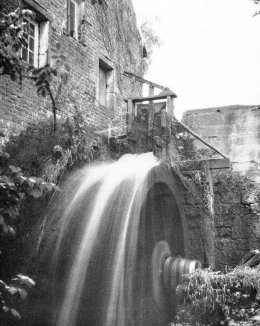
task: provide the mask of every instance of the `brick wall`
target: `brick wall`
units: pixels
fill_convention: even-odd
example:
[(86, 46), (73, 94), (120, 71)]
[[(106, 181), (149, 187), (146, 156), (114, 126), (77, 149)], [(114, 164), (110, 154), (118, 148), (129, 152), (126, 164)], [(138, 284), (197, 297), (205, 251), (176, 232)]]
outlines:
[[(97, 0), (93, 5), (92, 0), (86, 0), (84, 7), (84, 30), (83, 34), (84, 44), (69, 36), (65, 35), (67, 4), (67, 0), (33, 0), (32, 3), (37, 3), (51, 21), (48, 56), (48, 61), (52, 61), (51, 56), (56, 43), (61, 43), (61, 52), (67, 57), (67, 61), (71, 68), (71, 75), (68, 85), (64, 88), (59, 102), (60, 114), (67, 112), (73, 113), (75, 109), (74, 105), (84, 113), (89, 126), (98, 130), (106, 129), (110, 124), (117, 134), (124, 131), (126, 107), (123, 98), (134, 94), (139, 95), (141, 91), (141, 84), (134, 84), (133, 80), (122, 75), (125, 70), (142, 76), (144, 67), (143, 63), (141, 39), (136, 24), (136, 19), (131, 0), (108, 0), (101, 3)], [(35, 87), (31, 81), (24, 79), (22, 85), (13, 81), (3, 75), (0, 79), (0, 129), (8, 136), (12, 133), (17, 133), (28, 125), (42, 119), (47, 119), (51, 112), (49, 97), (44, 98), (37, 96)], [(114, 69), (114, 104), (111, 109), (100, 107), (97, 101), (97, 91), (99, 58), (106, 58)], [(16, 7), (17, 1), (4, 0), (0, 2), (9, 10)]]

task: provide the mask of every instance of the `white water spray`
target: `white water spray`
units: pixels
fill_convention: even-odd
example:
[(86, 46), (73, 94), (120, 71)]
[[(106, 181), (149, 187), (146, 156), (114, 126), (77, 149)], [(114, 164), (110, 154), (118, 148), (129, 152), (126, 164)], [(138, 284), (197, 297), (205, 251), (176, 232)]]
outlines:
[[(78, 311), (82, 303), (83, 292), (89, 281), (88, 274), (95, 275), (92, 265), (95, 255), (99, 250), (100, 245), (106, 248), (105, 256), (106, 260), (102, 267), (105, 280), (103, 284), (101, 301), (95, 304), (100, 305), (98, 310), (102, 312), (100, 319), (101, 325), (108, 326), (125, 326), (131, 324), (129, 315), (133, 310), (132, 285), (134, 274), (139, 226), (141, 209), (147, 193), (146, 184), (146, 178), (150, 170), (158, 165), (158, 160), (150, 153), (139, 155), (126, 155), (116, 162), (89, 168), (85, 171), (85, 177), (59, 221), (60, 232), (55, 251), (55, 266), (59, 266), (59, 257), (64, 254), (63, 248), (70, 241), (68, 235), (71, 229), (75, 227), (78, 232), (73, 243), (73, 256), (70, 260), (69, 270), (66, 276), (66, 283), (63, 297), (60, 308), (56, 315), (54, 323), (55, 326), (70, 326), (83, 325), (78, 322)], [(86, 303), (86, 311), (94, 308)], [(110, 233), (107, 237), (102, 236), (106, 230)], [(86, 326), (90, 323), (86, 320)], [(106, 241), (105, 245), (102, 241)]]

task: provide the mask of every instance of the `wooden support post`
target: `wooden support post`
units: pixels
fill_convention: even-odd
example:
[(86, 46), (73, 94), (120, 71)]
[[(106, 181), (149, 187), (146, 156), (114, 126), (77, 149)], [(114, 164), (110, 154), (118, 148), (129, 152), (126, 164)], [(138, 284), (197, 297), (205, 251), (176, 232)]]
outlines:
[[(151, 99), (149, 102), (150, 109), (149, 110), (149, 115), (148, 130), (152, 130), (153, 129), (154, 117), (154, 107), (153, 102)], [(153, 85), (149, 85), (149, 95), (147, 96), (151, 97), (154, 96), (154, 87)]]
[(214, 192), (213, 187), (212, 172), (210, 168), (210, 164), (209, 161), (205, 160), (204, 164), (205, 182), (204, 195), (206, 195), (209, 214), (208, 216), (205, 216), (204, 225), (204, 236), (205, 242), (207, 249), (207, 261), (209, 265), (213, 268), (215, 267), (215, 243), (214, 241), (215, 237), (215, 233), (214, 210)]
[(107, 133), (108, 141), (108, 145), (110, 143), (110, 139), (112, 136), (112, 131), (111, 124), (108, 124), (108, 130), (107, 131), (108, 135)]
[(171, 96), (167, 96), (166, 109), (167, 115), (169, 118), (171, 122), (173, 118), (173, 103), (172, 98)]
[(134, 108), (132, 99), (128, 99), (127, 112), (127, 130), (130, 131), (131, 129), (134, 118)]
[(133, 110), (134, 117), (135, 116), (137, 116), (137, 103), (134, 103)]
[(162, 128), (166, 128), (167, 126), (167, 116), (166, 109), (162, 109), (161, 112), (161, 126)]
[(206, 160), (204, 164), (204, 170), (206, 181), (206, 190), (208, 201), (208, 207), (211, 214), (212, 216), (214, 213), (214, 194), (213, 187), (212, 170), (211, 172), (209, 161)]

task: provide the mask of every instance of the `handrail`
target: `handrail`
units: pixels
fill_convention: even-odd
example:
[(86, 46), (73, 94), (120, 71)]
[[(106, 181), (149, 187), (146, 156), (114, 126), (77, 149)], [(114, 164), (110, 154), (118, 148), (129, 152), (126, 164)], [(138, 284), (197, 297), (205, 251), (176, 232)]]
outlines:
[(219, 154), (224, 158), (226, 159), (227, 157), (212, 145), (208, 143), (208, 142), (203, 139), (198, 135), (190, 129), (184, 124), (175, 118), (174, 121), (175, 121), (181, 125), (185, 130), (191, 134), (200, 141), (213, 150)]
[(150, 81), (145, 79), (130, 72), (126, 71), (124, 71), (123, 75), (127, 76), (128, 77), (134, 77), (135, 79), (136, 80), (142, 83), (144, 83), (150, 85), (152, 87), (158, 88), (159, 89), (164, 90), (166, 87)]

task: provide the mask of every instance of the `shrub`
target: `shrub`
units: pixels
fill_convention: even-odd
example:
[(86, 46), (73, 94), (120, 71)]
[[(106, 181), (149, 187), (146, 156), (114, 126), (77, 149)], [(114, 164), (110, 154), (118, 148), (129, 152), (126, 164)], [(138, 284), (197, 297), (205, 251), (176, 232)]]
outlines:
[(178, 306), (176, 321), (175, 325), (234, 325), (246, 325), (251, 326), (260, 324), (258, 320), (260, 313), (260, 271), (259, 267), (254, 268), (244, 267), (236, 267), (235, 269), (224, 273), (214, 272), (209, 269), (201, 270), (197, 270), (192, 274), (184, 276), (183, 284), (177, 288), (178, 295), (184, 298), (184, 302)]

